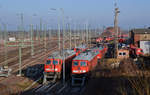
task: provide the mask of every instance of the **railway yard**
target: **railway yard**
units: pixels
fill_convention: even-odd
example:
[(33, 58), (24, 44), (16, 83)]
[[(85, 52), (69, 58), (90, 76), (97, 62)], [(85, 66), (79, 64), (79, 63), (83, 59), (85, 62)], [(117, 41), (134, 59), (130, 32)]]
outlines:
[[(126, 20), (121, 18), (125, 23), (118, 25), (118, 18), (120, 11), (117, 2), (119, 1), (114, 0), (114, 24), (110, 23), (111, 19), (97, 13), (99, 11), (97, 7), (95, 7), (96, 4), (89, 3), (88, 7), (84, 9), (82, 6), (86, 6), (85, 2), (81, 2), (80, 1), (81, 5), (75, 0), (73, 1), (78, 3), (76, 6), (72, 1), (69, 6), (68, 1), (64, 0), (62, 4), (66, 1), (68, 5), (64, 5), (67, 8), (49, 8), (50, 3), (50, 1), (46, 0), (41, 3), (39, 0), (36, 0), (37, 6), (32, 0), (28, 0), (33, 3), (26, 2), (28, 9), (33, 10), (28, 13), (20, 13), (14, 14), (18, 16), (17, 19), (12, 15), (11, 19), (14, 18), (13, 20), (8, 19), (7, 14), (2, 11), (3, 7), (0, 2), (0, 11), (2, 12), (0, 16), (0, 95), (150, 95), (150, 27), (147, 28), (146, 24), (137, 25), (137, 26), (145, 28), (136, 28), (136, 24), (128, 25), (129, 22), (138, 22), (133, 19), (136, 14), (132, 17), (133, 21), (125, 22)], [(68, 4), (69, 7), (74, 5), (74, 10), (78, 7), (87, 11), (80, 10), (86, 17), (79, 15), (80, 20), (75, 12), (71, 15), (76, 14), (77, 17), (67, 16), (72, 10), (69, 11)], [(43, 9), (39, 5), (43, 4), (43, 2), (49, 2), (48, 9)], [(96, 11), (90, 9), (90, 12), (88, 8), (97, 8)], [(96, 19), (101, 18), (99, 17), (106, 19), (100, 21)], [(17, 5), (17, 0), (14, 0), (17, 6), (23, 6), (18, 4)], [(7, 19), (4, 23), (2, 18)], [(95, 11), (96, 13), (95, 18), (93, 14)], [(128, 30), (123, 28), (128, 26)], [(110, 6), (107, 1), (107, 7)], [(126, 11), (121, 13), (125, 15)], [(101, 1), (98, 6), (102, 6), (100, 4), (103, 0)], [(104, 7), (105, 11), (108, 9)], [(3, 12), (6, 16), (6, 17), (2, 14)], [(52, 1), (57, 3), (56, 0)], [(135, 3), (134, 1), (129, 3)], [(46, 8), (46, 4), (43, 5)], [(37, 14), (33, 14), (33, 13), (37, 12)], [(18, 17), (21, 20), (17, 20)], [(12, 20), (13, 24), (10, 23)], [(106, 24), (107, 20), (109, 23)], [(127, 26), (124, 25), (126, 22)], [(111, 14), (106, 14), (109, 16)], [(39, 11), (38, 8), (41, 8)], [(88, 0), (86, 2), (90, 2)], [(121, 1), (118, 3), (122, 3)], [(59, 4), (55, 4), (59, 6)], [(130, 9), (129, 7), (126, 9)], [(123, 8), (124, 10), (127, 8)], [(92, 11), (93, 13), (89, 13)], [(134, 28), (130, 27), (134, 26)], [(47, 18), (50, 17), (51, 19)]]
[[(4, 64), (8, 66), (11, 70), (9, 75), (4, 77), (0, 77), (0, 87), (1, 89), (0, 93), (4, 95), (11, 95), (9, 94), (16, 95), (53, 95), (89, 95), (93, 94), (98, 95), (121, 95), (124, 93), (128, 93), (128, 95), (133, 95), (133, 93), (137, 93), (133, 85), (137, 85), (139, 86), (138, 90), (142, 90), (139, 88), (145, 85), (149, 80), (148, 76), (150, 76), (149, 69), (138, 67), (140, 65), (134, 65), (136, 64), (141, 62), (141, 60), (145, 64), (149, 64), (149, 58), (147, 57), (141, 56), (135, 59), (130, 58), (124, 59), (117, 59), (113, 58), (112, 54), (114, 53), (114, 45), (106, 43), (100, 44), (102, 43), (96, 42), (97, 44), (84, 45), (78, 44), (79, 46), (73, 49), (72, 53), (75, 54), (76, 52), (76, 57), (72, 59), (71, 58), (69, 53), (68, 58), (67, 60), (67, 55), (64, 56), (60, 54), (62, 58), (60, 62), (64, 62), (66, 63), (72, 64), (72, 68), (65, 65), (67, 70), (72, 69), (69, 73), (69, 75), (65, 73), (66, 78), (64, 83), (63, 76), (63, 70), (60, 70), (61, 74), (61, 77), (55, 76), (56, 75), (51, 75), (52, 78), (48, 79), (43, 83), (45, 76), (43, 72), (49, 73), (50, 72), (57, 72), (55, 68), (59, 69), (60, 68), (56, 66), (54, 67), (51, 64), (51, 69), (54, 68), (53, 70), (47, 72), (48, 64), (52, 63), (45, 63), (49, 60), (53, 62), (54, 58), (58, 59), (56, 51), (57, 52), (59, 48), (57, 44), (56, 44), (58, 40), (47, 43), (46, 52), (44, 47), (40, 43), (36, 44), (34, 50), (36, 51), (33, 57), (31, 55), (31, 48), (29, 47), (22, 49), (22, 63), (21, 67), (22, 71), (22, 75), (18, 77), (18, 73), (21, 68), (18, 68), (19, 64), (18, 63), (19, 57), (18, 52), (18, 48), (8, 48), (7, 55), (8, 60), (5, 59), (6, 56), (5, 51), (1, 50), (1, 67)], [(76, 68), (77, 64), (76, 63), (78, 59), (82, 67)], [(138, 84), (137, 80), (144, 82), (143, 85)], [(84, 71), (84, 66), (89, 66), (85, 70), (90, 70), (85, 72)], [(52, 59), (47, 59), (50, 54), (52, 57)], [(58, 63), (62, 65), (60, 69), (64, 68), (63, 67), (63, 63)], [(86, 65), (82, 63), (85, 58)], [(69, 40), (65, 44), (69, 46)], [(78, 74), (80, 74), (83, 76), (78, 77)], [(66, 57), (65, 61), (62, 60)], [(115, 63), (119, 61), (119, 64)], [(70, 75), (71, 71), (73, 73)], [(89, 63), (86, 61), (89, 60)], [(71, 60), (73, 61), (66, 61)], [(91, 73), (85, 73), (89, 72)], [(58, 73), (53, 73), (56, 74)]]

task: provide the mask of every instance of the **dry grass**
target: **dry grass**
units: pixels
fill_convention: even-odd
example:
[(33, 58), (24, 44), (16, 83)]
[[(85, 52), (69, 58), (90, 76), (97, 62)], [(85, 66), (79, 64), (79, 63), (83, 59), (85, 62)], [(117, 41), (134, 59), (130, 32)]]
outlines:
[[(149, 86), (150, 82), (150, 76), (149, 78), (150, 73), (149, 71), (141, 70), (137, 70), (137, 68), (135, 68), (131, 63), (130, 65), (132, 66), (127, 65), (129, 66), (126, 66), (127, 64), (123, 65), (128, 68), (125, 69), (131, 69), (132, 71), (127, 72), (130, 73), (131, 73), (135, 76), (130, 77), (132, 76), (129, 77), (128, 74), (126, 77), (131, 87), (129, 90), (125, 89), (126, 88), (122, 86), (122, 89), (124, 90), (120, 90), (122, 93), (122, 95), (129, 95), (126, 93), (132, 93), (132, 95), (150, 95), (150, 84)], [(140, 63), (142, 63), (145, 61), (143, 60), (139, 60)], [(128, 61), (126, 62), (128, 63)], [(130, 68), (131, 67), (133, 68)]]

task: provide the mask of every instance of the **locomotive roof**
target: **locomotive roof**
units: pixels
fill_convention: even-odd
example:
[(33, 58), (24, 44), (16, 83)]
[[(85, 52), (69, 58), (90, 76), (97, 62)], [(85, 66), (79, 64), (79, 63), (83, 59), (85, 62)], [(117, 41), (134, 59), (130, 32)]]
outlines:
[(94, 52), (92, 48), (91, 50), (87, 50), (81, 53), (76, 57), (72, 60), (86, 60), (90, 61), (91, 60), (97, 55), (98, 55), (99, 52)]
[[(52, 53), (48, 58), (49, 59), (53, 58), (56, 59), (61, 59), (64, 60), (62, 59), (67, 58), (74, 55), (75, 54), (77, 53), (73, 50), (61, 50), (60, 52), (58, 51)], [(63, 55), (64, 52), (64, 57)]]
[(76, 48), (83, 49), (87, 48), (87, 46), (83, 44), (80, 45), (75, 47)]
[(94, 47), (91, 49), (96, 49), (97, 51), (97, 49), (101, 50), (105, 48), (102, 46), (98, 46), (100, 47)]

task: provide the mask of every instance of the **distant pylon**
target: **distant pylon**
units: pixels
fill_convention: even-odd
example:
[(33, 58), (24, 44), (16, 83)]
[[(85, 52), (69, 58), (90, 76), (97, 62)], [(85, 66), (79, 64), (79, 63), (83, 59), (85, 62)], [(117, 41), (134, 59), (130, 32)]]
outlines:
[(114, 23), (115, 37), (115, 48), (114, 57), (116, 57), (117, 59), (118, 47), (118, 15), (120, 12), (118, 6), (117, 8), (117, 4), (116, 0), (115, 1), (115, 5), (114, 3), (115, 9), (115, 16)]

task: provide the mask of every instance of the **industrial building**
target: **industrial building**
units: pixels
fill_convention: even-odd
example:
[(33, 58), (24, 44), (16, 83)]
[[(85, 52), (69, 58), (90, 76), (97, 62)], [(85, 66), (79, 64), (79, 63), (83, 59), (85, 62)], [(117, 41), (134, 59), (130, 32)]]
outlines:
[(131, 42), (135, 45), (141, 48), (142, 49), (143, 49), (144, 54), (150, 54), (150, 29), (134, 29), (130, 31), (130, 34)]

